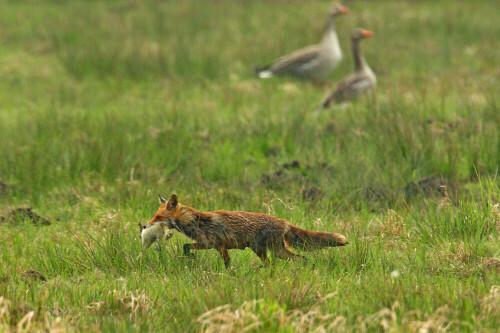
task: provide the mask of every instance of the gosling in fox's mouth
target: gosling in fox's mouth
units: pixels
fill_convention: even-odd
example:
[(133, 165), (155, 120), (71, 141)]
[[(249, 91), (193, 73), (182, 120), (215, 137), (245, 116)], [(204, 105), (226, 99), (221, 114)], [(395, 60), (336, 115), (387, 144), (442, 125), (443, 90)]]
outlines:
[(158, 242), (154, 250), (161, 251), (161, 242), (163, 238), (166, 240), (170, 239), (173, 236), (174, 232), (173, 230), (166, 227), (163, 223), (159, 223), (149, 226), (145, 226), (139, 223), (140, 232), (143, 248), (145, 250), (149, 248), (154, 242)]

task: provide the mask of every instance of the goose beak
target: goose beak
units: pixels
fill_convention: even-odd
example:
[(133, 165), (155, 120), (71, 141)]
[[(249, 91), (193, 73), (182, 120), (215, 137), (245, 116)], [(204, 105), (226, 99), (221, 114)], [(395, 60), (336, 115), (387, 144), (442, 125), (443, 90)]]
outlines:
[(349, 8), (343, 6), (339, 6), (341, 7), (338, 7), (337, 11), (339, 12), (337, 13), (344, 14), (348, 14), (350, 12)]
[(362, 36), (365, 37), (369, 37), (373, 36), (373, 32), (368, 30), (363, 30), (362, 32)]

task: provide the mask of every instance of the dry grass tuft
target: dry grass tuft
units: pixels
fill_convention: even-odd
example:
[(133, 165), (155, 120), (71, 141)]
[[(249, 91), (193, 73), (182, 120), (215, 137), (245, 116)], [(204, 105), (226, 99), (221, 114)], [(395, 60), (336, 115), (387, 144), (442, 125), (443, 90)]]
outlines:
[(203, 331), (207, 333), (216, 332), (224, 333), (235, 332), (245, 332), (262, 327), (263, 323), (259, 319), (254, 313), (257, 306), (263, 300), (254, 300), (243, 303), (237, 310), (230, 304), (220, 306), (206, 312), (200, 316), (197, 320), (201, 325)]
[(388, 210), (385, 220), (381, 221), (381, 226), (380, 228), (381, 232), (381, 236), (384, 237), (390, 236), (395, 237), (403, 235), (405, 233), (404, 224), (403, 218), (393, 210)]
[(469, 325), (466, 323), (450, 319), (453, 311), (446, 305), (437, 308), (435, 312), (428, 314), (424, 314), (420, 311), (408, 311), (401, 314), (401, 308), (399, 303), (395, 302), (390, 308), (385, 308), (373, 314), (363, 318), (363, 317), (358, 318), (358, 324), (356, 330), (362, 332), (372, 331), (374, 329), (381, 329), (386, 332), (396, 332), (403, 331), (423, 333), (436, 332), (460, 331), (460, 327)]
[[(439, 307), (434, 313), (424, 314), (419, 311), (408, 311), (401, 314), (401, 307), (397, 301), (391, 307), (384, 308), (372, 314), (355, 318), (355, 325), (349, 324), (347, 317), (325, 313), (320, 310), (319, 303), (307, 311), (296, 309), (287, 311), (276, 305), (271, 305), (261, 300), (254, 300), (244, 303), (237, 308), (230, 304), (219, 306), (202, 314), (196, 321), (201, 324), (202, 331), (209, 333), (215, 332), (224, 333), (259, 331), (265, 330), (276, 331), (276, 327), (287, 328), (294, 332), (343, 332), (348, 331), (367, 332), (375, 330), (382, 330), (386, 332), (394, 332), (403, 331), (424, 333), (433, 332), (446, 332), (461, 328), (470, 324), (450, 319), (453, 311), (446, 305)], [(496, 287), (483, 299), (486, 313), (499, 310), (500, 289)]]
[(500, 286), (496, 285), (491, 287), (489, 292), (481, 301), (481, 315), (482, 319), (492, 318), (496, 318), (496, 322), (500, 322)]
[(455, 321), (448, 319), (451, 311), (447, 305), (440, 307), (433, 313), (429, 315), (426, 315), (424, 320), (419, 320), (409, 321), (408, 326), (412, 332), (426, 333), (435, 332), (445, 332), (449, 331), (455, 322)]
[(37, 316), (36, 312), (32, 310), (26, 312), (17, 323), (11, 321), (17, 316), (15, 315), (16, 309), (12, 309), (12, 302), (1, 295), (0, 300), (0, 332), (11, 332), (15, 331), (20, 332), (27, 332), (31, 331), (36, 332), (42, 331), (55, 333), (71, 331), (69, 323), (68, 325), (69, 318), (64, 319), (59, 316), (53, 317), (55, 316), (48, 311), (44, 312), (43, 317)]
[(495, 224), (498, 231), (500, 231), (500, 204), (494, 204), (492, 208), (493, 215), (496, 222)]
[(102, 314), (114, 313), (115, 314), (128, 314), (130, 319), (139, 315), (147, 313), (152, 307), (152, 301), (145, 293), (138, 290), (134, 292), (130, 291), (124, 295), (122, 291), (113, 290), (109, 292), (106, 300), (92, 303), (86, 307), (94, 312)]
[(7, 325), (10, 323), (11, 313), (11, 302), (3, 296), (1, 296), (0, 299), (0, 327), (4, 327), (2, 326)]
[[(202, 331), (207, 333), (216, 332), (224, 333), (241, 332), (260, 331), (265, 328), (267, 330), (269, 326), (276, 325), (280, 327), (289, 327), (294, 332), (313, 332), (336, 331), (343, 330), (346, 322), (346, 318), (329, 314), (323, 314), (316, 305), (307, 312), (298, 309), (287, 311), (276, 305), (271, 305), (261, 300), (253, 300), (243, 303), (238, 309), (230, 304), (220, 306), (206, 312), (199, 317), (196, 321), (202, 325)], [(337, 294), (333, 293), (323, 297), (324, 300)]]
[(482, 263), (484, 268), (489, 271), (498, 271), (496, 272), (500, 273), (500, 258), (492, 257), (490, 258), (483, 258)]

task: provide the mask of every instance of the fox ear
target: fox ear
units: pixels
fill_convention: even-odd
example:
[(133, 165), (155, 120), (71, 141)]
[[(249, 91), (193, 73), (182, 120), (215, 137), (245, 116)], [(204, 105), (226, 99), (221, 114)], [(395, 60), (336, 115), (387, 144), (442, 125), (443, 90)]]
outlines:
[(162, 204), (167, 202), (167, 200), (165, 198), (158, 194), (159, 200), (161, 205)]
[(173, 210), (177, 208), (178, 202), (177, 196), (174, 193), (170, 198), (167, 203), (167, 209), (169, 210)]

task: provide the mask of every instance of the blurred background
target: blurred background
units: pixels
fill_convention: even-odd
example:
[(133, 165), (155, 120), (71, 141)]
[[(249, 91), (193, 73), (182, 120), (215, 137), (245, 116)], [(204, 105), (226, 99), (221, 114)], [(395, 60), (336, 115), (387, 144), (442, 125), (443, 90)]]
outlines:
[[(32, 310), (33, 327), (45, 327), (45, 312), (51, 321), (59, 316), (67, 329), (123, 330), (168, 328), (183, 331), (205, 328), (196, 318), (208, 310), (229, 303), (237, 310), (245, 301), (265, 299), (261, 308), (251, 307), (268, 331), (288, 330), (296, 319), (275, 326), (266, 320), (273, 309), (309, 311), (313, 309), (345, 318), (344, 329), (361, 330), (364, 316), (399, 303), (398, 318), (390, 327), (411, 328), (401, 317), (408, 311), (420, 311), (422, 323), (447, 304), (446, 320), (468, 323), (470, 330), (494, 330), (499, 314), (481, 303), (498, 279), (499, 260), (487, 268), (484, 259), (499, 257), (498, 168), (500, 161), (500, 5), (499, 1), (343, 1), (352, 12), (338, 19), (336, 25), (345, 59), (322, 86), (285, 77), (260, 80), (254, 75), (254, 68), (321, 39), (331, 1), (266, 1), (262, 0), (176, 1), (1, 1), (0, 7), (0, 207), (4, 207), (0, 229), (2, 234), (0, 280), (0, 293), (12, 302), (5, 325), (12, 328)], [(216, 253), (200, 253), (198, 261), (179, 259), (178, 247), (188, 240), (177, 233), (162, 257), (151, 251), (139, 262), (140, 243), (136, 224), (150, 219), (157, 207), (157, 192), (166, 197), (176, 192), (181, 203), (203, 210), (228, 209), (269, 213), (310, 229), (345, 233), (353, 245), (340, 251), (328, 250), (300, 270), (283, 264), (259, 271), (252, 253), (234, 252), (235, 273), (225, 273)], [(365, 28), (375, 33), (360, 46), (379, 82), (375, 95), (359, 99), (348, 107), (313, 114), (314, 109), (343, 76), (353, 71), (349, 34), (355, 28)], [(131, 315), (127, 297), (136, 290), (148, 297), (142, 318)], [(47, 227), (33, 226), (30, 215), (15, 215), (18, 207), (29, 208), (52, 223)], [(43, 284), (26, 283), (19, 275), (30, 268), (42, 272), (49, 281)], [(393, 284), (389, 274), (396, 269), (402, 274), (400, 285)], [(333, 296), (316, 303), (335, 290), (349, 293), (349, 298)], [(305, 331), (330, 324), (319, 320)], [(276, 269), (291, 280), (276, 278)], [(103, 302), (98, 311), (90, 305)], [(119, 295), (108, 292), (115, 287)]]

